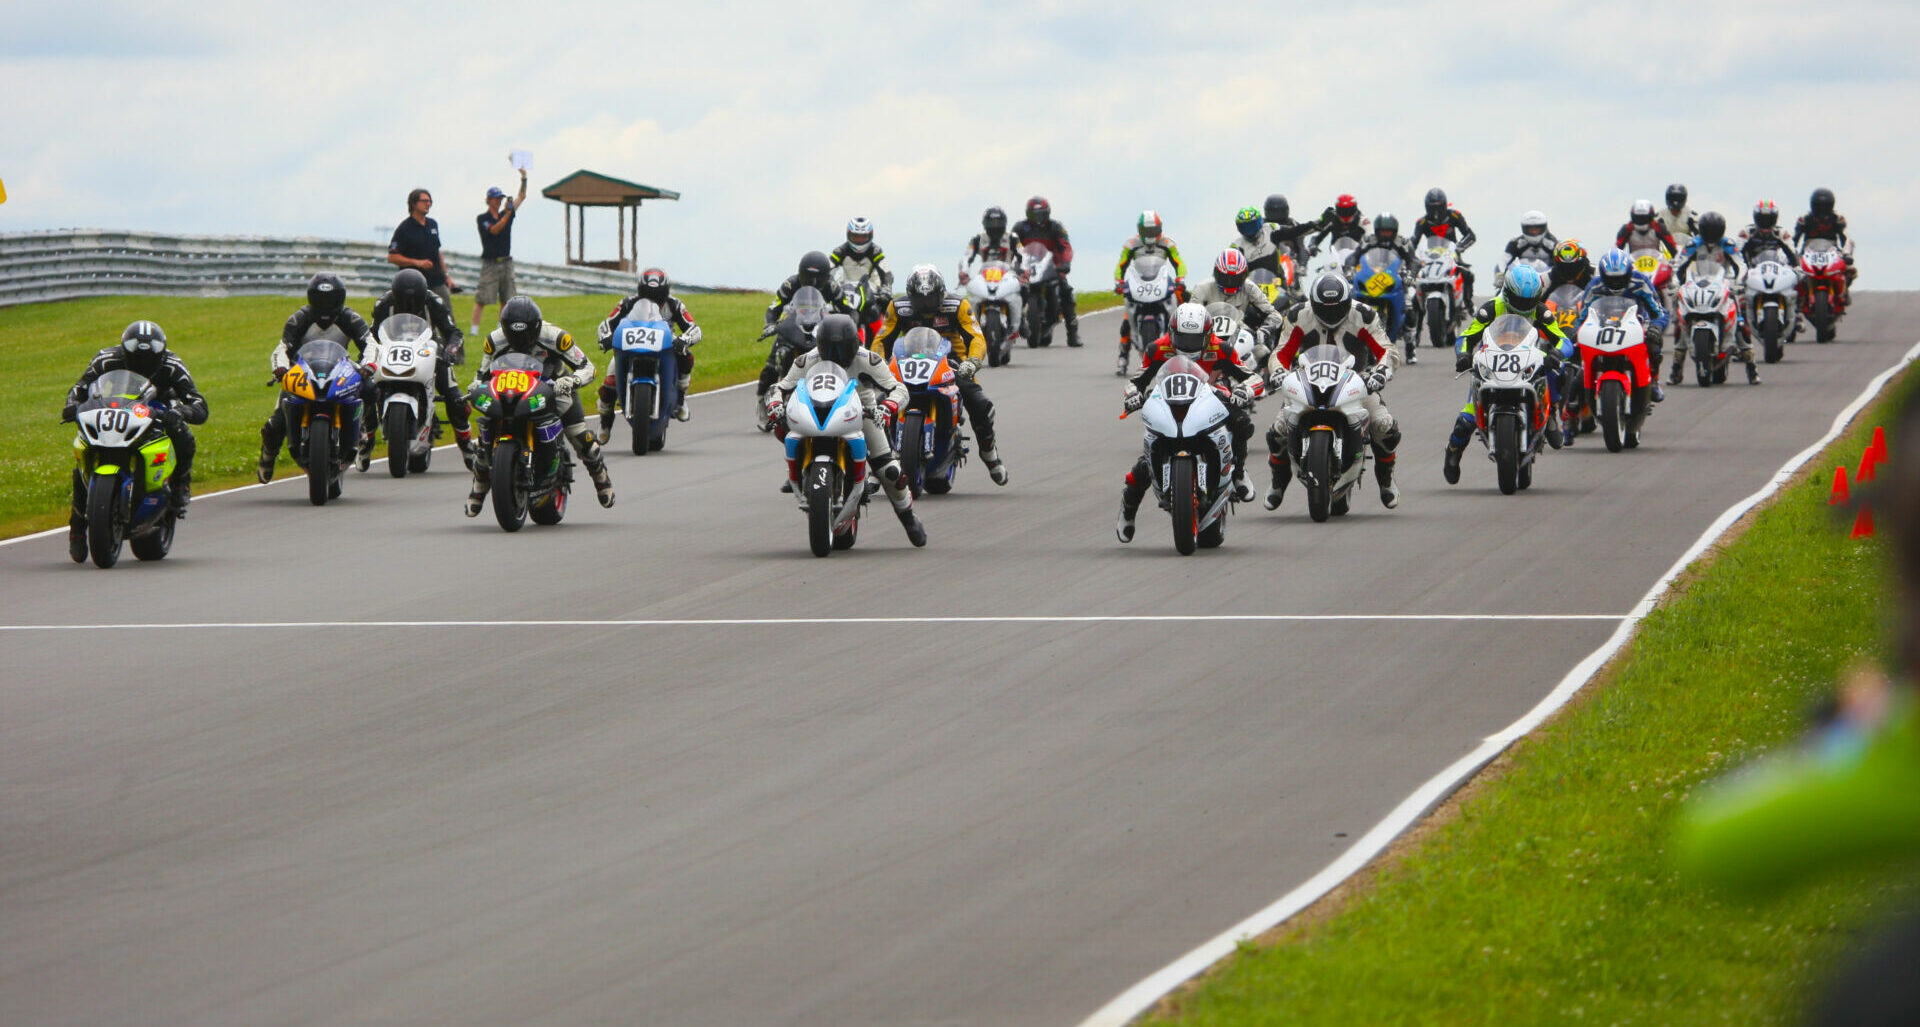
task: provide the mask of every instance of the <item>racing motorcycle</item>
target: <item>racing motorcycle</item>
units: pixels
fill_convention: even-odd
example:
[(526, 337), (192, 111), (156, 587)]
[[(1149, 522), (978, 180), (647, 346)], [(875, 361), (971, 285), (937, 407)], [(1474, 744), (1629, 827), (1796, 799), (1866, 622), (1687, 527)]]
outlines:
[(1369, 416), (1364, 401), (1368, 392), (1353, 355), (1342, 346), (1324, 340), (1318, 331), (1309, 333), (1291, 368), (1282, 375), (1278, 388), (1282, 403), (1281, 417), (1289, 429), (1289, 457), (1306, 492), (1309, 516), (1317, 523), (1348, 512), (1353, 493), (1363, 477), (1368, 459)]
[(1028, 278), (1025, 326), (1021, 332), (1030, 348), (1051, 346), (1053, 326), (1060, 320), (1059, 281), (1052, 252), (1041, 242), (1029, 242), (1022, 247), (1023, 259)]
[[(1644, 276), (1652, 287), (1662, 306), (1670, 313), (1678, 310), (1678, 284), (1674, 271), (1674, 265), (1661, 249), (1655, 247), (1630, 250), (1633, 270)], [(1673, 317), (1676, 344), (1685, 342), (1682, 326), (1678, 317)]]
[(1499, 490), (1509, 496), (1530, 486), (1534, 464), (1546, 439), (1544, 433), (1549, 417), (1544, 378), (1546, 355), (1538, 346), (1538, 332), (1525, 317), (1505, 313), (1484, 330), (1470, 369), (1476, 384), (1476, 433), (1489, 450), (1489, 457), (1496, 465)]
[(903, 478), (917, 499), (924, 491), (943, 495), (950, 491), (958, 469), (968, 456), (967, 438), (961, 431), (963, 408), (951, 359), (951, 343), (933, 328), (919, 327), (910, 330), (895, 346), (890, 369), (909, 391), (909, 400), (898, 412), (893, 438)]
[[(1174, 287), (1175, 276), (1169, 258), (1159, 254), (1147, 254), (1129, 263), (1122, 284), (1122, 294), (1126, 300), (1126, 316), (1131, 326), (1131, 339), (1134, 352), (1142, 360), (1158, 340), (1167, 335), (1177, 297)], [(1126, 376), (1124, 370), (1116, 373)]]
[(390, 451), (387, 460), (390, 476), (398, 478), (428, 470), (434, 443), (441, 433), (434, 391), (439, 348), (424, 317), (402, 313), (385, 318), (366, 357), (371, 370), (372, 409), (376, 411)]
[[(804, 286), (797, 290), (774, 328), (767, 364), (776, 382), (784, 377), (797, 356), (814, 348), (814, 334), (828, 310), (822, 293), (814, 286)], [(761, 389), (756, 396), (755, 425), (761, 432), (773, 430), (773, 423), (765, 418), (766, 389)]]
[(336, 328), (302, 343), (291, 366), (280, 377), (279, 382), (287, 408), (288, 439), (294, 460), (307, 472), (310, 502), (318, 507), (341, 494), (343, 470), (356, 458), (357, 429), (349, 429), (342, 422), (357, 422), (362, 413), (363, 378), (358, 367), (349, 357)]
[[(1561, 383), (1560, 400), (1564, 425), (1576, 434), (1593, 430), (1592, 410), (1589, 405), (1591, 394), (1586, 385), (1582, 366), (1563, 365), (1560, 378)], [(1546, 308), (1568, 339), (1574, 338), (1577, 331), (1576, 320), (1584, 290), (1571, 283), (1564, 283), (1551, 291), (1546, 301)], [(1584, 364), (1584, 352), (1576, 351), (1580, 354), (1576, 359)]]
[(1739, 347), (1737, 333), (1738, 305), (1732, 294), (1725, 266), (1714, 262), (1699, 261), (1691, 266), (1694, 272), (1682, 289), (1680, 308), (1686, 337), (1695, 367), (1697, 383), (1703, 387), (1724, 383), (1731, 356)]
[(1638, 304), (1628, 296), (1597, 296), (1578, 327), (1569, 333), (1577, 339), (1583, 369), (1584, 392), (1595, 398), (1593, 415), (1601, 430), (1609, 453), (1635, 446), (1651, 406), (1649, 399), (1652, 374), (1646, 337), (1647, 329), (1640, 318)]
[(1835, 339), (1837, 322), (1845, 314), (1849, 300), (1846, 266), (1842, 250), (1830, 239), (1808, 239), (1801, 253), (1799, 289), (1800, 308), (1815, 328), (1816, 342), (1824, 344)]
[(617, 326), (611, 340), (615, 353), (613, 361), (614, 385), (630, 427), (632, 453), (643, 456), (663, 448), (672, 412), (680, 402), (678, 391), (679, 369), (675, 334), (666, 314), (654, 300), (642, 299), (636, 302)]
[(995, 260), (980, 261), (977, 257), (964, 268), (971, 305), (986, 346), (989, 366), (1001, 366), (1010, 362), (1013, 338), (1020, 333), (1025, 321), (1023, 298), (1024, 285), (1018, 264)]
[(139, 560), (159, 560), (168, 555), (177, 525), (171, 502), (171, 484), (176, 454), (160, 418), (164, 405), (155, 402), (156, 390), (147, 378), (122, 368), (107, 373), (94, 381), (74, 414), (78, 432), (73, 445), (86, 496), (88, 554), (96, 566), (109, 569), (117, 562), (123, 542), (128, 543)]
[(1189, 556), (1198, 548), (1215, 548), (1224, 542), (1226, 516), (1231, 509), (1233, 465), (1231, 432), (1227, 425), (1229, 410), (1200, 364), (1183, 355), (1165, 362), (1141, 409), (1145, 423), (1144, 444), (1154, 477), (1153, 486), (1159, 506), (1170, 514), (1176, 551)]
[(1764, 250), (1757, 254), (1745, 277), (1748, 322), (1761, 344), (1763, 358), (1769, 365), (1782, 359), (1785, 342), (1791, 341), (1797, 328), (1797, 313), (1795, 308), (1798, 274), (1784, 261), (1784, 254), (1777, 250)]
[(869, 335), (877, 331), (884, 317), (885, 308), (892, 300), (878, 273), (872, 272), (863, 274), (850, 271), (846, 264), (834, 267), (833, 277), (839, 284), (856, 321)]
[(853, 376), (836, 363), (822, 360), (814, 363), (788, 399), (786, 408), (787, 434), (785, 440), (787, 460), (799, 462), (800, 486), (794, 491), (801, 510), (807, 515), (809, 546), (816, 557), (825, 557), (835, 550), (851, 549), (856, 541), (860, 515), (866, 503), (867, 450), (863, 430), (864, 407)]
[(572, 461), (551, 382), (546, 380), (542, 360), (529, 354), (505, 353), (493, 359), (488, 379), (474, 392), (473, 407), (480, 426), (478, 445), (491, 447), (490, 484), (492, 509), (502, 530), (517, 533), (529, 517), (537, 524), (557, 525), (564, 516), (572, 484)]
[(1422, 262), (1416, 280), (1420, 298), (1420, 315), (1430, 342), (1436, 348), (1453, 346), (1465, 311), (1464, 296), (1464, 281), (1459, 268), (1457, 244), (1449, 238), (1425, 236), (1418, 254)]
[(1375, 307), (1392, 343), (1403, 344), (1410, 361), (1417, 359), (1415, 341), (1406, 330), (1407, 294), (1403, 263), (1399, 255), (1391, 249), (1375, 246), (1361, 255), (1351, 275), (1356, 300)]

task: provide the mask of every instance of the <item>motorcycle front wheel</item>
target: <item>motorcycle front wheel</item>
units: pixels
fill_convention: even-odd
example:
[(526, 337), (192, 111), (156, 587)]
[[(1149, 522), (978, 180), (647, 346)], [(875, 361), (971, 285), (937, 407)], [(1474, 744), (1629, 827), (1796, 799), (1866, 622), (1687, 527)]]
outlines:
[(87, 537), (89, 553), (94, 564), (101, 568), (112, 568), (120, 556), (121, 539), (117, 516), (120, 512), (121, 477), (116, 475), (93, 476), (88, 485), (88, 514)]
[(1171, 469), (1171, 518), (1175, 548), (1182, 555), (1190, 555), (1195, 551), (1197, 543), (1198, 500), (1196, 494), (1195, 463), (1192, 457), (1177, 457)]
[(1499, 490), (1506, 495), (1513, 495), (1519, 489), (1520, 435), (1520, 425), (1518, 415), (1510, 412), (1504, 412), (1496, 416), (1494, 428), (1494, 446)]
[(508, 532), (517, 532), (525, 523), (528, 513), (528, 505), (520, 480), (522, 462), (520, 445), (516, 440), (506, 439), (497, 443), (494, 449), (490, 471), (491, 504), (499, 527)]
[(833, 550), (832, 512), (833, 488), (831, 467), (823, 462), (810, 465), (804, 479), (804, 489), (808, 502), (809, 547), (816, 557), (828, 557)]
[(1331, 514), (1331, 497), (1333, 480), (1332, 433), (1328, 431), (1312, 431), (1309, 436), (1302, 465), (1306, 488), (1308, 510), (1312, 521), (1325, 522)]
[(331, 417), (327, 415), (317, 415), (309, 422), (307, 438), (307, 471), (310, 504), (322, 507), (331, 496), (334, 468), (334, 443)]
[(388, 462), (390, 477), (404, 478), (411, 468), (409, 456), (411, 445), (415, 435), (412, 419), (412, 411), (402, 404), (395, 404), (386, 411), (384, 428), (387, 438), (389, 450)]
[(1624, 448), (1624, 391), (1618, 381), (1608, 380), (1601, 384), (1598, 417), (1602, 428), (1605, 444), (1609, 452), (1618, 453)]
[(627, 414), (631, 428), (631, 447), (634, 455), (647, 455), (652, 448), (651, 437), (652, 412), (654, 405), (654, 385), (642, 383), (631, 387), (629, 394), (630, 399)]

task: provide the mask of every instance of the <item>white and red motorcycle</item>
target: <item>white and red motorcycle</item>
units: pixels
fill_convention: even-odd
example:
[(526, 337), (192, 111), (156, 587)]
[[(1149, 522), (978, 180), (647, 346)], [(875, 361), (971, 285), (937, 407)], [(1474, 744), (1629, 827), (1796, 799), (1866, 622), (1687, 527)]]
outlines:
[(1010, 362), (1014, 339), (1020, 336), (1025, 325), (1024, 285), (1019, 261), (980, 260), (976, 255), (961, 269), (973, 314), (986, 344), (989, 366), (1001, 366)]
[(1165, 362), (1141, 409), (1146, 425), (1143, 443), (1154, 475), (1153, 486), (1159, 505), (1170, 513), (1176, 551), (1189, 556), (1198, 548), (1214, 548), (1224, 541), (1225, 519), (1231, 508), (1234, 466), (1231, 432), (1227, 425), (1228, 409), (1199, 364), (1182, 355)]
[[(1161, 254), (1146, 254), (1130, 262), (1121, 283), (1121, 293), (1126, 299), (1126, 316), (1130, 326), (1132, 351), (1129, 362), (1135, 359), (1143, 360), (1153, 345), (1168, 334), (1175, 305), (1179, 301), (1174, 287), (1175, 275), (1170, 260)], [(1115, 373), (1124, 377), (1129, 372), (1124, 368)]]

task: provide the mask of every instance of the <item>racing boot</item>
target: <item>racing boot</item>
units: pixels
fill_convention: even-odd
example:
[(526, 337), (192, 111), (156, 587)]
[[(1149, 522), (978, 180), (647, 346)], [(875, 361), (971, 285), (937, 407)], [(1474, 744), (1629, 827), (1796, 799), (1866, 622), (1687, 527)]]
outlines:
[(369, 469), (372, 451), (375, 440), (370, 422), (360, 433), (354, 460), (357, 471), (364, 473)]
[(898, 462), (889, 455), (877, 469), (878, 477), (913, 547), (925, 547), (928, 538), (926, 530), (914, 512), (912, 496), (905, 488)]
[(1083, 345), (1079, 337), (1077, 319), (1067, 321), (1065, 326), (1066, 344), (1069, 348), (1079, 348)]
[(1547, 441), (1551, 447), (1556, 450), (1560, 449), (1565, 441), (1564, 437), (1563, 424), (1559, 407), (1555, 405), (1550, 407), (1548, 421), (1545, 431)]
[(1761, 379), (1756, 365), (1750, 358), (1745, 365), (1748, 383), (1751, 385), (1757, 385), (1761, 383)]
[(1277, 456), (1270, 456), (1269, 461), (1271, 477), (1271, 486), (1264, 496), (1263, 505), (1269, 511), (1277, 509), (1281, 504), (1286, 490), (1292, 478), (1292, 474), (1289, 461)]
[(1245, 471), (1243, 467), (1236, 467), (1232, 480), (1233, 498), (1235, 502), (1252, 502), (1256, 497), (1255, 491), (1245, 476)]
[(1387, 453), (1376, 460), (1374, 469), (1382, 504), (1388, 509), (1398, 508), (1400, 492), (1397, 484), (1394, 480), (1395, 454)]
[(1449, 485), (1457, 484), (1460, 476), (1460, 465), (1461, 457), (1464, 451), (1464, 445), (1456, 445), (1450, 441), (1446, 447), (1443, 460), (1443, 477)]
[(471, 430), (466, 428), (455, 428), (455, 434), (456, 444), (464, 464), (470, 471), (474, 461), (474, 448)]
[(477, 517), (485, 505), (490, 489), (490, 473), (488, 468), (478, 462), (474, 468), (474, 477), (469, 494), (465, 501), (464, 513), (468, 518)]
[(599, 503), (603, 508), (610, 508), (614, 505), (615, 495), (612, 482), (603, 459), (596, 458), (587, 463), (587, 468), (596, 488), (596, 496)]
[(611, 438), (611, 432), (616, 415), (616, 411), (613, 403), (603, 399), (601, 403), (598, 415), (600, 430), (600, 438)]
[(681, 375), (677, 381), (677, 402), (672, 414), (674, 419), (684, 422), (690, 420), (690, 414), (687, 403), (691, 379), (691, 375)]
[(1005, 486), (1008, 482), (1009, 476), (1003, 462), (998, 454), (996, 444), (991, 440), (982, 442), (981, 457), (987, 466), (990, 476), (996, 485)]
[(1146, 490), (1146, 482), (1135, 484), (1135, 474), (1129, 473), (1123, 488), (1121, 507), (1116, 529), (1117, 538), (1122, 543), (1130, 543), (1134, 537), (1136, 528), (1135, 519)]
[[(1680, 385), (1684, 377), (1685, 369), (1685, 360), (1677, 352), (1674, 356), (1673, 362), (1667, 384)], [(1654, 375), (1655, 381), (1653, 390), (1656, 394), (1656, 400), (1661, 391), (1657, 380), (1659, 376), (1656, 368)]]
[(912, 507), (910, 497), (904, 507), (895, 505), (895, 511), (912, 545), (916, 547), (924, 547), (927, 543), (928, 536), (923, 524), (917, 517)]
[(754, 423), (757, 430), (763, 433), (771, 432), (774, 426), (773, 421), (766, 413), (766, 404), (769, 390), (762, 389), (757, 392), (754, 407)]
[(261, 429), (261, 448), (256, 471), (256, 479), (261, 484), (269, 483), (273, 479), (276, 461), (284, 438), (284, 429), (275, 432), (276, 419), (271, 416)]
[(183, 473), (176, 474), (172, 483), (171, 503), (172, 511), (176, 520), (185, 518), (191, 498), (191, 489), (192, 481), (191, 470)]
[(1130, 366), (1131, 322), (1123, 320), (1121, 328), (1116, 376), (1126, 377)]

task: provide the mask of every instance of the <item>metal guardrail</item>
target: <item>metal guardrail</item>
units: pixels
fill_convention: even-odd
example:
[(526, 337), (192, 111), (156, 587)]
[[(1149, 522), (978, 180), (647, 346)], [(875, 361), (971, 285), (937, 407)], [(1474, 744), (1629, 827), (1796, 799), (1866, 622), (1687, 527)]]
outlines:
[[(178, 235), (102, 230), (65, 230), (0, 234), (0, 306), (109, 295), (186, 295), (190, 296), (299, 295), (312, 275), (326, 270), (341, 276), (350, 293), (377, 295), (387, 290), (395, 273), (383, 244), (310, 238), (281, 239), (258, 237)], [(516, 287), (532, 295), (617, 294), (631, 290), (635, 277), (627, 272), (515, 261)], [(470, 289), (478, 284), (479, 257), (446, 252), (447, 263), (456, 281)], [(676, 284), (677, 291), (696, 293), (716, 290)]]

